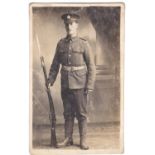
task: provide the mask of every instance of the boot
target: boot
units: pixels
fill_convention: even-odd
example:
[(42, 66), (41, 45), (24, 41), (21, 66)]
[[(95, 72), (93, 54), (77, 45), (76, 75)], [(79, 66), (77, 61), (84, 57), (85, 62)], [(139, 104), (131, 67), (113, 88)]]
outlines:
[(89, 147), (86, 142), (86, 136), (81, 136), (80, 139), (80, 148), (83, 150), (88, 150), (89, 148)]
[(83, 150), (88, 150), (89, 148), (86, 142), (87, 127), (87, 121), (85, 120), (80, 120), (78, 123), (79, 127), (80, 139), (80, 148)]
[(65, 129), (65, 139), (62, 141), (64, 142), (58, 143), (58, 147), (63, 147), (73, 145), (73, 140), (72, 135), (73, 133), (74, 119), (66, 119), (65, 122), (65, 127), (64, 125)]
[(63, 141), (63, 142), (58, 143), (58, 147), (63, 147), (73, 145), (73, 141), (68, 137), (66, 137)]

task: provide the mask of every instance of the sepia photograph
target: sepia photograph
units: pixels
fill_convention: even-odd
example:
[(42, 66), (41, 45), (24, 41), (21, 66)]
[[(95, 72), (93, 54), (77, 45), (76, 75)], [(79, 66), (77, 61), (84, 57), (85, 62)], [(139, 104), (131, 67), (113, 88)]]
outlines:
[(29, 71), (30, 75), (30, 121), (29, 125), (30, 129), (29, 139), (30, 151), (32, 155), (64, 154), (98, 153), (123, 153), (124, 149), (123, 118), (124, 111), (123, 111), (124, 55), (124, 12), (125, 8), (124, 3), (31, 3), (29, 6), (30, 46), (30, 67)]

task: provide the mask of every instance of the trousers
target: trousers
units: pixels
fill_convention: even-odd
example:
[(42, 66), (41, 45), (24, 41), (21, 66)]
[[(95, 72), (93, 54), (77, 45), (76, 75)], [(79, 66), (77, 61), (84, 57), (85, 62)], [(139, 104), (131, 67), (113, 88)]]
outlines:
[(63, 100), (64, 114), (63, 112), (64, 118), (65, 120), (69, 120), (74, 118), (76, 117), (78, 121), (86, 120), (87, 118), (87, 97), (85, 93), (84, 94), (84, 89), (70, 89), (66, 88), (61, 90), (62, 102)]

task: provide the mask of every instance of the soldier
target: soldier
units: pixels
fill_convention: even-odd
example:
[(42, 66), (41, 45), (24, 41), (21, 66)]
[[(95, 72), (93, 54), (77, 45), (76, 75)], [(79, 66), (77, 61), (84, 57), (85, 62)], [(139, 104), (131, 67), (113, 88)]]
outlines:
[(79, 130), (80, 138), (80, 148), (84, 150), (89, 149), (86, 142), (87, 126), (87, 97), (88, 93), (94, 89), (95, 75), (95, 67), (93, 54), (88, 43), (85, 39), (79, 38), (77, 33), (78, 27), (78, 23), (80, 16), (74, 13), (68, 13), (61, 16), (64, 21), (65, 27), (66, 28), (67, 36), (59, 41), (57, 45), (56, 51), (50, 70), (48, 80), (48, 86), (51, 87), (56, 79), (61, 63), (61, 95), (63, 103), (64, 109), (64, 117), (65, 121), (64, 125), (65, 131), (65, 137), (64, 141), (58, 144), (58, 147), (64, 146), (73, 145), (73, 138), (72, 138), (74, 122), (74, 118), (76, 117), (78, 121)]

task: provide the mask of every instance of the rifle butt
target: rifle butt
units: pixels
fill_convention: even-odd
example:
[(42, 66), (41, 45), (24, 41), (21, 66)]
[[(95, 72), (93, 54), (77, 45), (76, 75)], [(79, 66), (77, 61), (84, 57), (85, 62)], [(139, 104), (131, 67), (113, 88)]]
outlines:
[(53, 147), (57, 148), (57, 142), (56, 138), (55, 129), (51, 129), (51, 147)]

